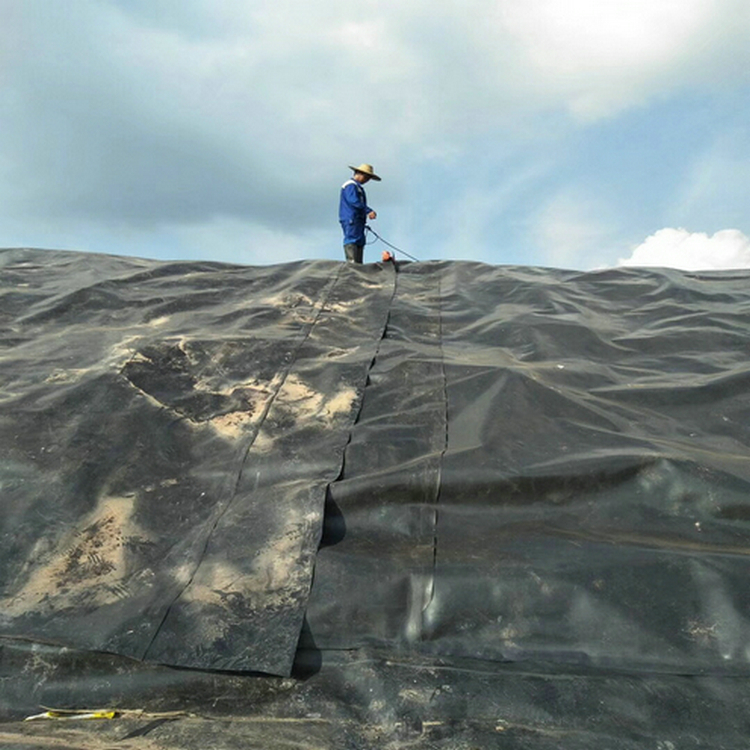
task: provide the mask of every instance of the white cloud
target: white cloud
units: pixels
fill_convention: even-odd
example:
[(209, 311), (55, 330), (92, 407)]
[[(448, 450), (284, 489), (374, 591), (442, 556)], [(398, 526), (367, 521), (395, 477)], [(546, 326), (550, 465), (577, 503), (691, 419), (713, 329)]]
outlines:
[[(542, 158), (540, 144), (562, 144), (573, 119), (595, 120), (709, 80), (721, 80), (728, 90), (749, 79), (750, 47), (746, 42), (750, 4), (745, 0), (451, 0), (387, 2), (383, 0), (275, 0), (183, 0), (177, 4), (141, 0), (79, 0), (71, 4), (24, 0), (2, 0), (0, 39), (0, 225), (78, 222), (92, 238), (127, 226), (138, 231), (216, 229), (222, 218), (288, 238), (290, 252), (311, 233), (336, 230), (336, 196), (347, 163), (367, 161), (388, 176), (391, 197), (402, 187), (401, 204), (420, 201), (410, 190), (410, 175), (430, 169), (439, 176), (429, 214), (451, 206), (453, 184), (476, 170), (477, 143), (486, 144), (488, 163), (523, 152), (523, 158), (508, 161), (529, 171)], [(577, 248), (593, 248), (607, 233), (598, 210), (552, 206), (541, 233), (554, 263), (580, 266)], [(485, 178), (451, 221), (479, 243), (510, 201)], [(741, 195), (748, 178), (738, 171), (734, 195)], [(541, 197), (522, 210), (533, 214)], [(737, 226), (727, 219), (713, 226)]]
[(505, 27), (519, 43), (518, 51), (528, 61), (531, 86), (543, 89), (548, 99), (555, 97), (575, 115), (588, 120), (606, 116), (685, 86), (705, 83), (720, 69), (746, 79), (746, 75), (733, 59), (748, 61), (746, 39), (750, 18), (745, 0), (531, 0), (511, 0), (504, 6), (503, 19)]
[(684, 229), (664, 228), (649, 237), (640, 245), (634, 249), (630, 257), (618, 261), (619, 266), (655, 266), (676, 268), (686, 270), (717, 270), (750, 267), (750, 238), (737, 229), (721, 230), (710, 236), (705, 233), (692, 233)]

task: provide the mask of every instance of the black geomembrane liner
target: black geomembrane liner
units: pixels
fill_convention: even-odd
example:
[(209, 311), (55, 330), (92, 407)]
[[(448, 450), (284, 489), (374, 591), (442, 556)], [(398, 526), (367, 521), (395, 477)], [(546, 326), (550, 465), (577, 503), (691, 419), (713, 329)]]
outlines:
[[(220, 737), (223, 746), (432, 747), (662, 747), (742, 745), (750, 696), (750, 491), (750, 271), (697, 272), (626, 268), (588, 272), (450, 262), (350, 265), (325, 260), (253, 268), (215, 263), (172, 263), (69, 252), (0, 250), (0, 681), (0, 744), (28, 743), (51, 730), (19, 720), (43, 706), (140, 708), (151, 719), (55, 735), (58, 747), (86, 747), (128, 736), (133, 747), (205, 747)], [(160, 710), (193, 714), (158, 718)]]

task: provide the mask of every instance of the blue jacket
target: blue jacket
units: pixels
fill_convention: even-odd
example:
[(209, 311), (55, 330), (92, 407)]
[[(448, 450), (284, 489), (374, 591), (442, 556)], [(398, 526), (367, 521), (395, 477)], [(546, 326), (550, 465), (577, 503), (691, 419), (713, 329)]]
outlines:
[(372, 210), (367, 204), (366, 194), (362, 185), (352, 178), (342, 185), (339, 209), (339, 219), (344, 234), (343, 244), (365, 244), (365, 225), (367, 216)]

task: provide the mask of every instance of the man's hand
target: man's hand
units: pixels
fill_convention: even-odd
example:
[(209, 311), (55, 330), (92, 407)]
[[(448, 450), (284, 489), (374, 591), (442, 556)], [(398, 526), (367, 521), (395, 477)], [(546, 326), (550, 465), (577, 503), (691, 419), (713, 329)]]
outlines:
[(375, 211), (373, 210), (368, 214), (368, 218), (372, 220), (376, 219), (377, 215)]

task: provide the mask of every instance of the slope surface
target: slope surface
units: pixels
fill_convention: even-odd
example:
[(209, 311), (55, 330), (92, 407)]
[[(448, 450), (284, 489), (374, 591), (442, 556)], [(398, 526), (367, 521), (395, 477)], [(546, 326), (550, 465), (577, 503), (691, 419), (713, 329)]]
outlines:
[(4, 478), (1, 632), (181, 666), (288, 673), (294, 657), (319, 539), (326, 488), (340, 473), (343, 450), (362, 395), (366, 372), (382, 334), (393, 286), (393, 274), (368, 275), (334, 263), (248, 270), (205, 264), (175, 265), (80, 255), (6, 252), (3, 257), (4, 294), (3, 388), (0, 439), (4, 448)]
[(320, 550), (308, 619), (319, 648), (347, 648), (369, 644), (433, 654), (506, 661), (543, 660), (662, 671), (746, 669), (750, 652), (748, 537), (750, 513), (748, 444), (750, 299), (747, 273), (708, 275), (626, 270), (584, 274), (532, 269), (495, 269), (466, 263), (408, 267), (399, 275), (386, 337), (371, 373), (362, 413), (354, 428), (341, 480), (331, 486), (332, 498), (346, 528), (338, 544)]
[[(0, 677), (15, 680), (0, 705), (10, 719), (41, 705), (147, 705), (154, 709), (195, 711), (213, 722), (220, 695), (233, 722), (250, 715), (282, 722), (255, 734), (234, 725), (223, 746), (295, 746), (303, 737), (340, 747), (495, 746), (498, 731), (517, 747), (638, 747), (645, 738), (673, 743), (719, 731), (729, 746), (743, 736), (750, 648), (749, 535), (750, 273), (623, 269), (590, 273), (445, 262), (360, 267), (321, 261), (257, 268), (208, 263), (168, 263), (63, 252), (8, 250), (0, 252), (1, 470), (0, 538)], [(164, 733), (164, 747), (201, 746), (201, 727)]]

